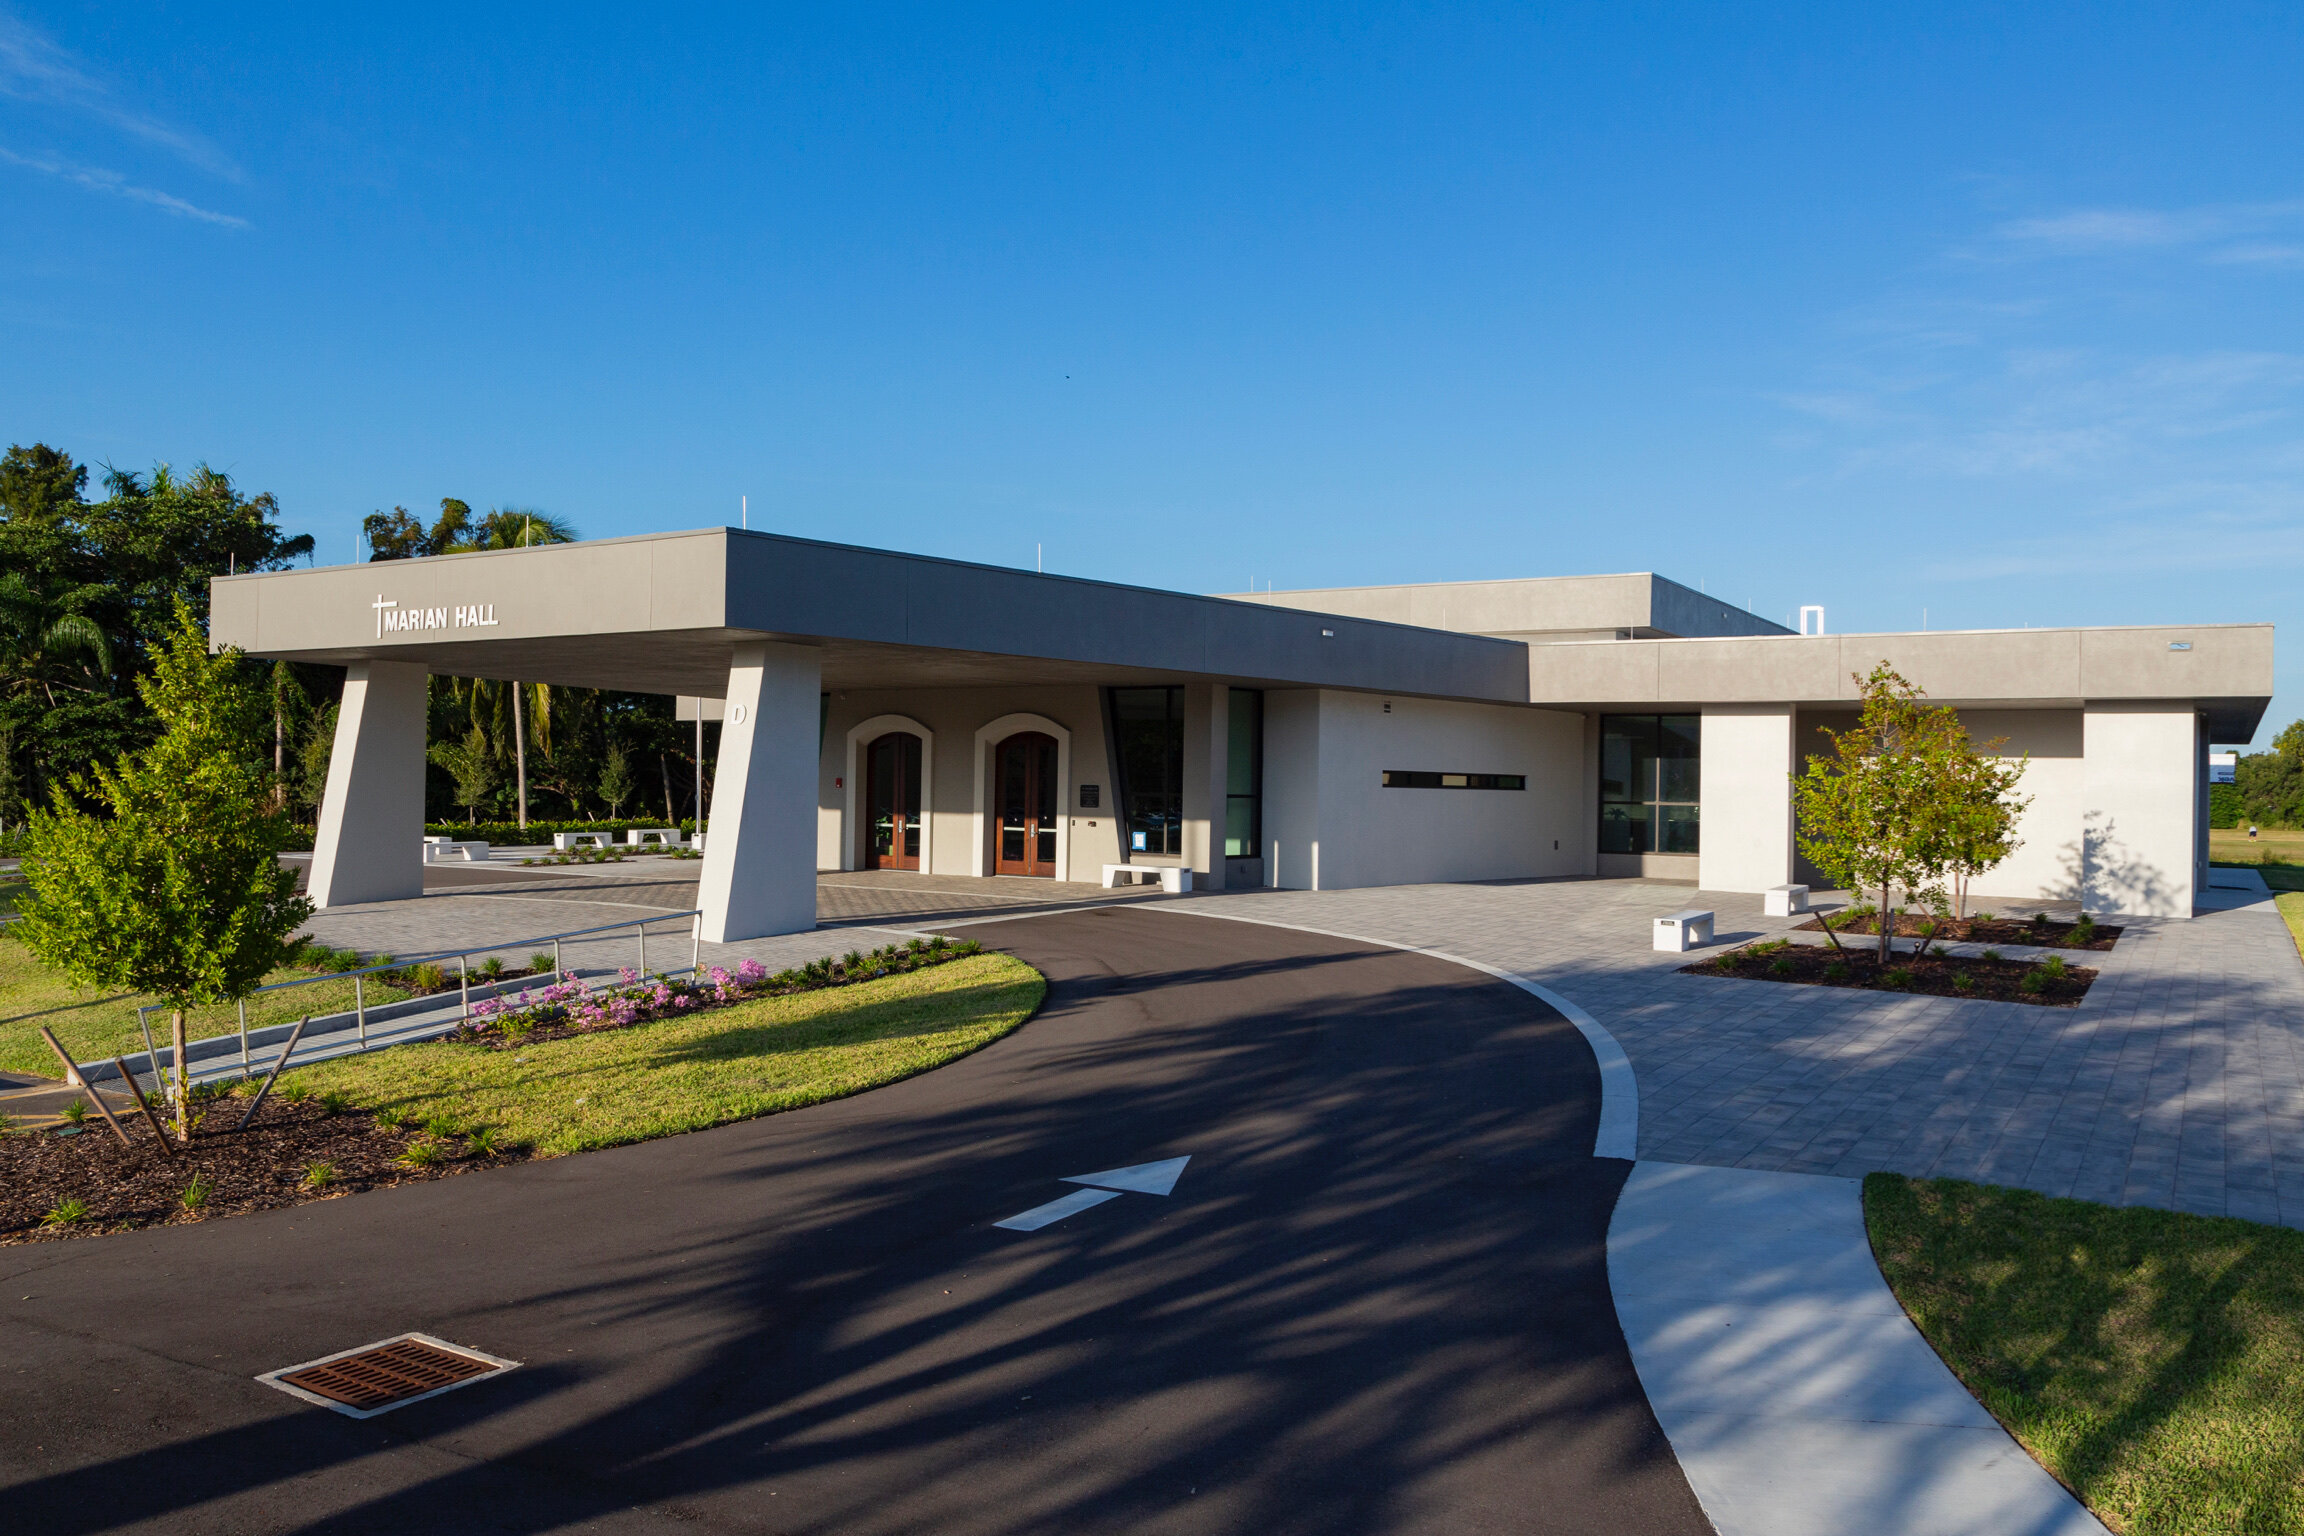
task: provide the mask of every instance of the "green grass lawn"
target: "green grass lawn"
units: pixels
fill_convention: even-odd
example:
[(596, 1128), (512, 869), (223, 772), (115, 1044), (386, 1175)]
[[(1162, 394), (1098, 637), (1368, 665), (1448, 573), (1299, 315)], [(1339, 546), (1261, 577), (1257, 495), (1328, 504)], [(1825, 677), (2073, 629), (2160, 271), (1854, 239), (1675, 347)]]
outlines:
[(1873, 1173), (1863, 1187), (1873, 1249), (1900, 1301), (1935, 1349), (1996, 1417), (2113, 1530), (2136, 1535), (2304, 1532), (2304, 1231), (2053, 1198), (2011, 1189)]
[[(37, 1031), (47, 1025), (79, 1060), (142, 1052), (144, 1045), (136, 1020), (136, 1007), (157, 1001), (149, 996), (118, 996), (76, 989), (0, 930), (0, 1069), (56, 1077), (62, 1069)], [(348, 1010), (354, 1005), (351, 982), (330, 982), (251, 998), (248, 1009), (251, 1026), (292, 1021), (308, 1013), (320, 1014)], [(237, 1009), (220, 1006), (194, 1010), (187, 1023), (192, 1039), (237, 1031)], [(408, 994), (370, 979), (362, 987), (369, 1004), (393, 1001)], [(0, 883), (0, 910), (12, 910), (12, 898), (22, 882)], [(300, 969), (283, 969), (266, 978), (270, 981), (290, 980), (311, 974)], [(154, 1039), (165, 1042), (166, 1018), (154, 1016)]]
[(398, 1108), (421, 1120), (443, 1115), (463, 1128), (490, 1127), (506, 1142), (526, 1142), (550, 1156), (693, 1130), (854, 1094), (942, 1065), (1011, 1032), (1035, 1012), (1046, 990), (1040, 974), (1010, 957), (989, 953), (879, 980), (741, 1003), (727, 1008), (506, 1050), (449, 1042), (408, 1045), (295, 1070), (287, 1078), (312, 1091), (340, 1090), (360, 1109)]
[(2304, 890), (2282, 890), (2275, 898), (2277, 908), (2284, 919), (2301, 956), (2304, 956)]
[(2236, 829), (2212, 829), (2210, 833), (2211, 859), (2216, 862), (2257, 864), (2270, 860), (2304, 865), (2304, 829), (2259, 827), (2259, 835), (2255, 840), (2248, 839), (2244, 826)]

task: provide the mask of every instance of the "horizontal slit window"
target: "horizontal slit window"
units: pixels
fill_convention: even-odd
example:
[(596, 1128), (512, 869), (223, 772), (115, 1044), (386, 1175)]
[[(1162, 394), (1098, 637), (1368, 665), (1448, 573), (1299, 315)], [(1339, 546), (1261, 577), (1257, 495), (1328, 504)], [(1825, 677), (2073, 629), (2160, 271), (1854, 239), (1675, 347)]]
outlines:
[(1525, 776), (1516, 774), (1472, 773), (1434, 771), (1383, 770), (1383, 786), (1391, 788), (1497, 790), (1523, 791), (1526, 787)]

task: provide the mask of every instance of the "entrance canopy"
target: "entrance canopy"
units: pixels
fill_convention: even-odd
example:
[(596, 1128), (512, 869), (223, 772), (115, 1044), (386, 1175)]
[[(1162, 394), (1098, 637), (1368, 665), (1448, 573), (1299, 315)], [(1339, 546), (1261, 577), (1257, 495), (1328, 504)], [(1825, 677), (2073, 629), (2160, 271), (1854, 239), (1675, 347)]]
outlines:
[(367, 662), (417, 664), (434, 673), (710, 698), (724, 698), (737, 647), (756, 641), (795, 643), (814, 651), (825, 689), (1085, 682), (1105, 685), (1215, 678), (1249, 687), (1328, 687), (1487, 702), (1528, 703), (1527, 647), (1513, 641), (736, 530), (722, 529), (215, 579), (211, 639), (263, 657), (346, 665)]

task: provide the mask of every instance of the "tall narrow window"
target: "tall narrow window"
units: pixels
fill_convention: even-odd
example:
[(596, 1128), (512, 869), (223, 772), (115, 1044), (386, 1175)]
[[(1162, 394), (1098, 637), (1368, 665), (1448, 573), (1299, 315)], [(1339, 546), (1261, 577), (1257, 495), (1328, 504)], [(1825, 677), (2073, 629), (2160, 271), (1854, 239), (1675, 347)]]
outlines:
[(1233, 688), (1229, 692), (1224, 850), (1227, 857), (1258, 857), (1261, 850), (1262, 691)]
[(1112, 694), (1121, 783), (1123, 828), (1129, 852), (1179, 856), (1183, 850), (1183, 689), (1179, 687), (1115, 688)]
[(1690, 715), (1614, 715), (1602, 717), (1599, 852), (1628, 854), (1659, 853), (1692, 854), (1699, 852), (1701, 716)]

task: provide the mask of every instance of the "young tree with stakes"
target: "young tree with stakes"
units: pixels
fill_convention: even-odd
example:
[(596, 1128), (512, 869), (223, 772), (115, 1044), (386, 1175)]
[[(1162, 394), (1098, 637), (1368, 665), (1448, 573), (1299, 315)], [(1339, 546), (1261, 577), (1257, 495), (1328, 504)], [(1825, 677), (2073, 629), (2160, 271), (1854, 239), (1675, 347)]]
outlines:
[[(1944, 903), (1942, 882), (1961, 856), (1962, 830), (1975, 814), (1966, 797), (1983, 781), (1965, 765), (1976, 757), (1953, 708), (1925, 706), (1922, 691), (1883, 662), (1868, 677), (1857, 676), (1864, 707), (1857, 727), (1845, 732), (1821, 731), (1832, 742), (1833, 754), (1811, 756), (1792, 784), (1802, 850), (1834, 883), (1847, 890), (1879, 890), (1879, 961), (1885, 967), (1892, 952), (1892, 899), (1896, 889), (1940, 908)], [(1969, 853), (1982, 858), (1989, 850), (1984, 841), (1970, 840)]]
[(1963, 735), (1943, 759), (1948, 778), (1943, 794), (1944, 833), (1947, 870), (1953, 882), (1954, 916), (1964, 920), (1970, 880), (2000, 864), (2022, 844), (2015, 832), (2017, 821), (2032, 799), (2014, 794), (2028, 766), (2028, 754), (2010, 760), (1995, 753), (2007, 738), (1997, 738), (1971, 746)]
[(59, 785), (51, 809), (30, 816), (23, 868), (27, 883), (14, 933), (36, 956), (82, 987), (154, 993), (170, 1007), (175, 1067), (174, 1104), (178, 1136), (190, 1135), (185, 1010), (246, 997), (284, 959), (290, 934), (314, 911), (277, 857), (293, 836), (262, 761), (268, 700), (236, 651), (213, 655), (189, 606), (178, 604), (174, 634), (138, 687), (163, 730), (156, 743), (72, 785), (101, 815), (83, 808)]

